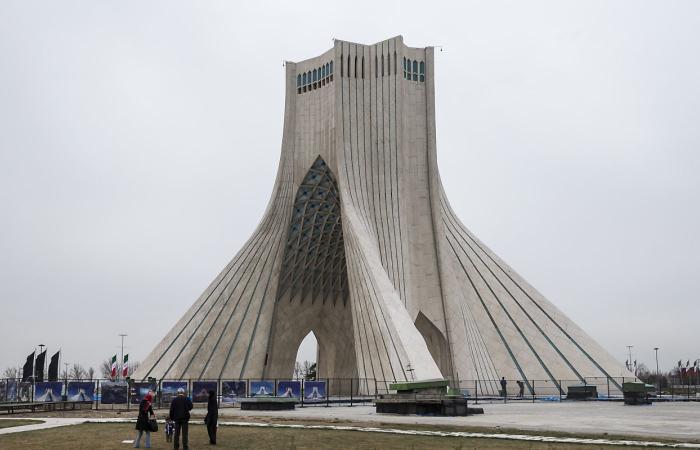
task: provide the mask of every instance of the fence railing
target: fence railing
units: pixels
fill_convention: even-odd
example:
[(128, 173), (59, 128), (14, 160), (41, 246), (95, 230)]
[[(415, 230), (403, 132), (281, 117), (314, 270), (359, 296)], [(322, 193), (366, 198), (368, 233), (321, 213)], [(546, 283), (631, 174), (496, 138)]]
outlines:
[[(96, 409), (130, 409), (134, 404), (138, 404), (149, 390), (155, 393), (154, 404), (158, 407), (167, 407), (179, 388), (184, 388), (195, 404), (206, 403), (209, 389), (215, 391), (220, 407), (235, 407), (242, 399), (261, 395), (297, 397), (300, 406), (328, 406), (336, 404), (350, 405), (365, 404), (390, 392), (389, 386), (394, 381), (368, 378), (320, 378), (316, 380), (278, 379), (204, 380), (153, 380), (146, 382), (104, 380), (106, 379), (84, 380), (65, 379), (53, 382), (22, 382), (15, 379), (0, 379), (0, 403), (24, 403), (68, 401), (89, 404)], [(517, 401), (559, 401), (567, 398), (569, 388), (573, 386), (594, 386), (599, 400), (622, 398), (622, 384), (627, 381), (640, 381), (635, 378), (587, 377), (582, 379), (556, 380), (499, 380), (461, 380), (457, 383), (450, 383), (451, 387), (459, 389), (460, 393), (472, 402)], [(660, 392), (656, 393), (658, 399), (669, 400), (700, 400), (700, 383), (684, 379), (669, 379)]]

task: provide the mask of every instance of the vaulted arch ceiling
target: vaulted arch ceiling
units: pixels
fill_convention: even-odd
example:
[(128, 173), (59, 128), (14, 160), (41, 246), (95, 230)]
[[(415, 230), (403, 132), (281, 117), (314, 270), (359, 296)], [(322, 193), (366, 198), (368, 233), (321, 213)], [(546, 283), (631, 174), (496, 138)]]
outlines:
[(349, 296), (338, 186), (336, 180), (325, 161), (319, 156), (312, 165), (303, 180), (296, 194), (291, 221), (287, 237), (284, 257), (281, 274), (278, 299), (287, 298), (291, 301), (298, 297), (302, 302), (309, 298), (313, 302), (319, 300), (336, 302), (340, 299), (345, 305)]

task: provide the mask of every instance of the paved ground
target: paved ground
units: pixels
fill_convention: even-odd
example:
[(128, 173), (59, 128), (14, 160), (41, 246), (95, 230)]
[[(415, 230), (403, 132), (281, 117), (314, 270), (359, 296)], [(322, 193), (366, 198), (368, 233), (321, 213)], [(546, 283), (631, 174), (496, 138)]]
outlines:
[[(700, 449), (700, 443), (682, 442), (666, 442), (636, 439), (612, 439), (581, 437), (537, 435), (528, 435), (513, 433), (492, 433), (461, 431), (419, 430), (393, 428), (385, 425), (381, 427), (368, 427), (341, 425), (321, 425), (315, 424), (246, 422), (238, 421), (219, 421), (220, 431), (230, 427), (286, 429), (290, 430), (326, 430), (330, 432), (353, 432), (376, 433), (383, 435), (399, 435), (407, 437), (403, 443), (414, 442), (412, 438), (417, 436), (430, 437), (457, 437), (473, 439), (472, 443), (487, 446), (486, 442), (500, 440), (502, 444), (496, 444), (496, 448), (523, 448), (530, 443), (546, 443), (557, 447), (568, 448), (572, 444), (582, 448), (598, 448), (604, 445), (639, 448), (654, 447)], [(8, 428), (0, 435), (59, 427), (91, 423), (128, 423), (130, 431), (135, 419), (119, 418), (48, 418), (45, 423)], [(24, 438), (20, 448), (32, 448)], [(288, 441), (298, 435), (287, 435), (283, 440)], [(75, 441), (69, 440), (69, 447), (75, 447)], [(130, 444), (134, 441), (127, 439), (120, 442)], [(316, 441), (311, 448), (319, 447), (320, 443)], [(196, 426), (204, 427), (200, 424), (196, 424), (192, 431), (197, 431)], [(259, 444), (258, 440), (260, 435), (256, 434), (255, 443)], [(372, 438), (371, 442), (376, 445), (377, 440)], [(241, 433), (235, 434), (240, 439)], [(513, 440), (520, 443), (513, 445)], [(327, 434), (323, 442), (327, 442)], [(61, 448), (69, 448), (57, 444)], [(64, 439), (67, 434), (62, 432)], [(491, 442), (489, 448), (494, 447)], [(0, 421), (8, 419), (0, 418)], [(305, 437), (310, 436), (306, 432)], [(84, 427), (82, 433), (86, 432)]]
[(291, 411), (262, 412), (258, 411), (242, 411), (238, 409), (221, 409), (222, 420), (262, 416), (307, 419), (333, 419), (363, 422), (382, 422), (386, 423), (497, 427), (527, 430), (568, 432), (575, 433), (622, 435), (670, 438), (680, 440), (700, 440), (700, 403), (659, 403), (648, 406), (626, 406), (621, 402), (563, 402), (559, 403), (499, 403), (479, 405), (484, 408), (484, 414), (466, 417), (437, 417), (376, 414), (372, 406), (336, 407), (306, 407)]
[[(649, 406), (626, 406), (620, 402), (566, 402), (562, 403), (534, 403), (482, 404), (486, 414), (466, 417), (403, 416), (382, 414), (376, 414), (371, 406), (304, 407), (291, 411), (266, 412), (224, 408), (220, 409), (220, 421), (256, 422), (255, 418), (275, 418), (289, 420), (327, 421), (332, 420), (356, 422), (366, 424), (379, 423), (413, 425), (436, 425), (474, 427), (496, 427), (546, 432), (562, 432), (600, 435), (604, 434), (634, 436), (646, 438), (668, 438), (681, 441), (700, 441), (700, 403), (659, 403)], [(60, 418), (56, 417), (45, 418), (45, 424), (29, 425), (0, 430), (0, 434), (80, 423), (86, 419), (76, 416)], [(194, 416), (204, 416), (205, 410), (194, 410)], [(166, 412), (161, 409), (158, 413), (161, 420)]]

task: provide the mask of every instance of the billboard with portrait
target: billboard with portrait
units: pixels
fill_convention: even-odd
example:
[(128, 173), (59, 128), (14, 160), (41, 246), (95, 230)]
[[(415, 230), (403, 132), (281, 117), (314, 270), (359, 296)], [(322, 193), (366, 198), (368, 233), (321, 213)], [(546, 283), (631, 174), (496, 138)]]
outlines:
[(250, 397), (261, 396), (274, 396), (275, 392), (274, 387), (274, 381), (258, 380), (250, 382)]
[(127, 390), (128, 388), (126, 382), (105, 381), (100, 383), (100, 395), (101, 403), (106, 404), (127, 404)]
[(204, 403), (208, 401), (209, 395), (209, 390), (217, 392), (217, 381), (194, 381), (192, 391), (192, 401), (196, 403)]
[(186, 396), (188, 390), (187, 381), (163, 381), (161, 385), (161, 403), (166, 406), (170, 404), (173, 398), (177, 396), (178, 389), (182, 388), (185, 392)]
[(326, 396), (326, 381), (304, 381), (304, 401), (325, 400)]
[(131, 404), (139, 404), (141, 401), (149, 391), (155, 396), (157, 385), (156, 383), (142, 382), (132, 382), (130, 388), (130, 400)]
[(61, 401), (63, 386), (63, 382), (39, 382), (35, 384), (35, 389), (34, 402), (56, 402)]
[(94, 382), (90, 381), (72, 381), (68, 383), (67, 396), (67, 401), (83, 401), (85, 402), (94, 400), (95, 387)]
[(222, 395), (221, 402), (227, 404), (232, 404), (239, 401), (239, 399), (246, 397), (247, 393), (247, 385), (246, 381), (242, 380), (236, 380), (234, 381), (222, 381)]
[(301, 393), (301, 381), (279, 381), (277, 387), (277, 397), (295, 398), (299, 398)]

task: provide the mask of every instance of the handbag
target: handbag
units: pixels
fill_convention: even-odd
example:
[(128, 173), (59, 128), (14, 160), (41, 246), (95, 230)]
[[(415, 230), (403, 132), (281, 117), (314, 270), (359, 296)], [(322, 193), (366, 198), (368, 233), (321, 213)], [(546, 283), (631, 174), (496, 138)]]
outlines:
[(149, 427), (151, 432), (157, 432), (158, 430), (158, 425), (156, 419), (149, 419), (148, 424), (149, 422)]

